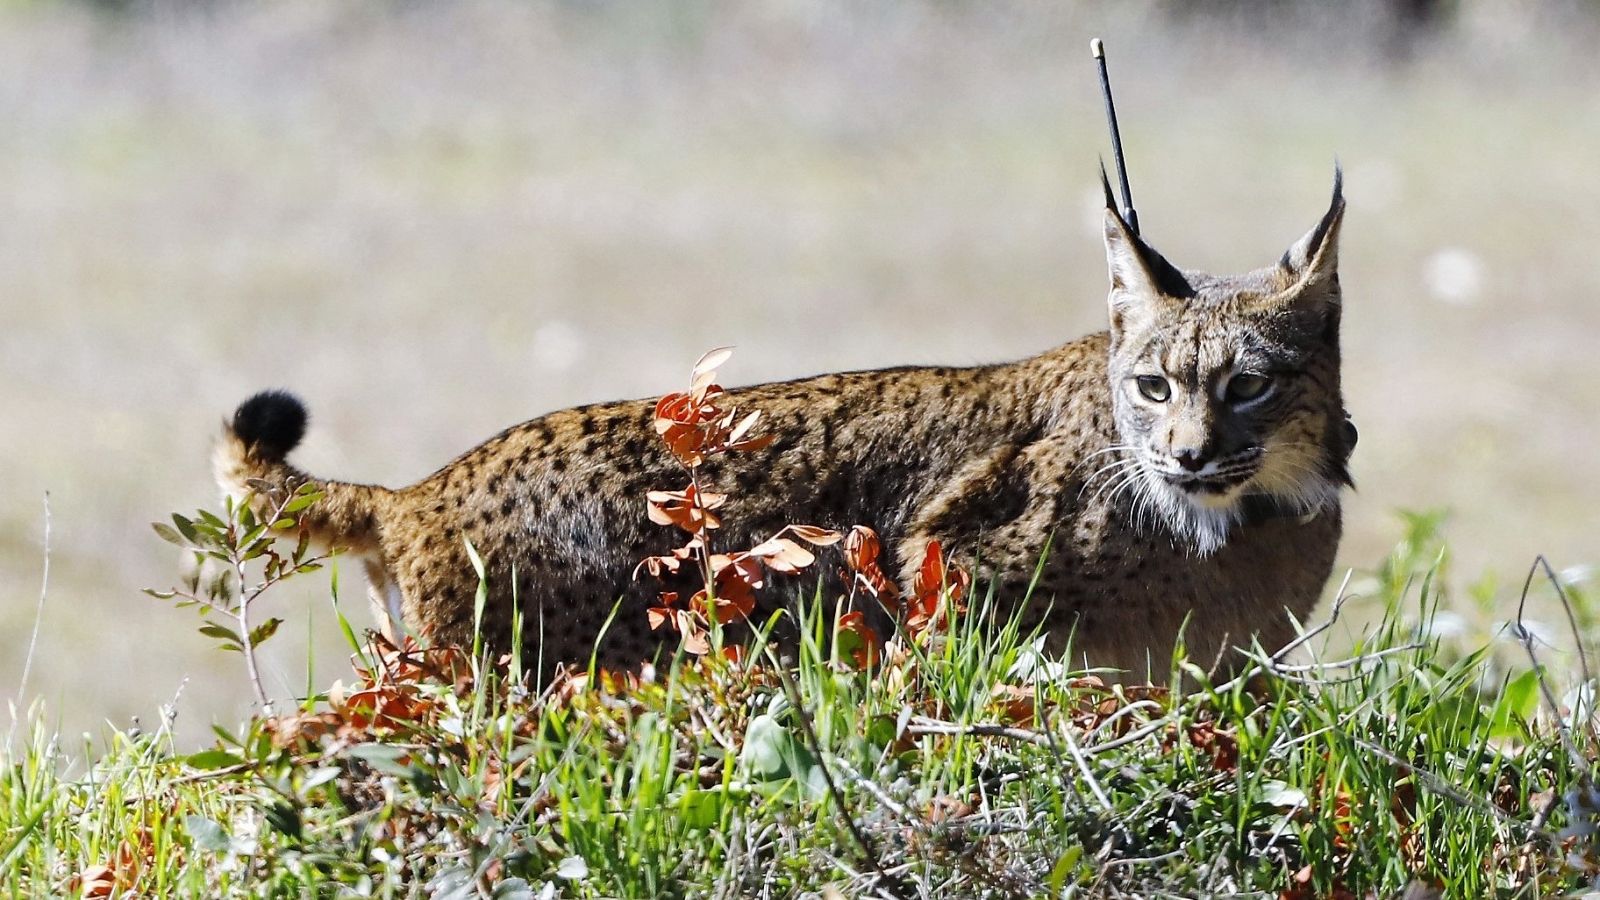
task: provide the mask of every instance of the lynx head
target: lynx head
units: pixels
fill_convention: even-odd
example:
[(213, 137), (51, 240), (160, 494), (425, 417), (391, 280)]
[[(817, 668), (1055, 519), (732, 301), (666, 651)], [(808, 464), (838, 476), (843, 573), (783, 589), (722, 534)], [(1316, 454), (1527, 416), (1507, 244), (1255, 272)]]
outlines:
[(1337, 267), (1337, 242), (1344, 206), (1337, 168), (1331, 204), (1321, 220), (1273, 265), (1242, 275), (1221, 277), (1175, 268), (1135, 234), (1117, 211), (1106, 183), (1105, 239), (1110, 275), (1110, 377), (1116, 423), (1128, 461), (1125, 479), (1137, 516), (1167, 531), (1198, 555), (1211, 554), (1224, 544), (1232, 530), (1260, 513), (1318, 513), (1336, 500), (1340, 486), (1350, 484), (1344, 465), (1354, 436), (1346, 425), (1340, 389), (1339, 331), (1341, 296)]

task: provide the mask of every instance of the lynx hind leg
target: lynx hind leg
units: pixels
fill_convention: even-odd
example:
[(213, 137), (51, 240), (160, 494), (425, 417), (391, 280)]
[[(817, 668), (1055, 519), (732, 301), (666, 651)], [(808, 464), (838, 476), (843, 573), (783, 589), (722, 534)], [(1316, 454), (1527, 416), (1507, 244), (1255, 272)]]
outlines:
[(372, 618), (377, 628), (384, 637), (398, 646), (407, 630), (403, 614), (403, 595), (396, 580), (391, 578), (387, 570), (378, 560), (368, 558), (363, 560), (368, 582), (368, 595)]

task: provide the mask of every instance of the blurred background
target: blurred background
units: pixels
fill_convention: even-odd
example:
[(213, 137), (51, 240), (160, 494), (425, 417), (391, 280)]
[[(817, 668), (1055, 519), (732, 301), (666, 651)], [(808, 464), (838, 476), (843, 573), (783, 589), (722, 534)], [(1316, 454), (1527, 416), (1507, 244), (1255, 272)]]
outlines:
[[(1088, 40), (1107, 39), (1144, 235), (1180, 266), (1233, 271), (1270, 263), (1324, 210), (1335, 155), (1345, 166), (1349, 212), (1344, 234), (1346, 393), (1361, 433), (1343, 562), (1371, 568), (1402, 535), (1395, 509), (1444, 509), (1459, 573), (1503, 572), (1498, 603), (1513, 603), (1521, 573), (1540, 551), (1574, 577), (1599, 558), (1600, 178), (1600, 4), (1503, 0), (1314, 2), (685, 2), (96, 3), (0, 0), (0, 697), (16, 697), (43, 576), (46, 492), (51, 516), (49, 580), (25, 703), (38, 699), (69, 733), (157, 715), (180, 691), (178, 729), (192, 741), (248, 710), (240, 660), (195, 633), (196, 616), (139, 593), (177, 580), (178, 557), (146, 523), (217, 501), (207, 455), (223, 416), (254, 389), (289, 386), (309, 401), (314, 423), (297, 460), (316, 474), (399, 485), (415, 480), (507, 425), (559, 407), (676, 390), (703, 349), (738, 345), (724, 376), (737, 383), (904, 363), (976, 363), (1021, 357), (1104, 326), (1096, 164), (1107, 143)], [(320, 684), (349, 671), (320, 573), (263, 601), (288, 622), (266, 655), (268, 688), (288, 697), (306, 684), (307, 642)], [(367, 622), (359, 572), (346, 569), (343, 593), (358, 625)]]

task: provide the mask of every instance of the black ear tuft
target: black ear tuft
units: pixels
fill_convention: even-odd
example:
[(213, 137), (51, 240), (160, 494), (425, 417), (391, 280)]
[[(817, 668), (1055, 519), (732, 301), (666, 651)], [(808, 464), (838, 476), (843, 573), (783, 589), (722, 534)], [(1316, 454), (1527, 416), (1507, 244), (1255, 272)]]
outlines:
[(1313, 230), (1311, 241), (1312, 247), (1320, 247), (1326, 242), (1329, 231), (1337, 225), (1344, 211), (1345, 203), (1342, 192), (1342, 166), (1336, 158), (1334, 169), (1334, 178), (1332, 192), (1328, 209)]
[(286, 391), (271, 390), (256, 394), (240, 405), (233, 416), (231, 429), (252, 455), (269, 462), (280, 462), (298, 445), (305, 433), (308, 417), (306, 409), (300, 400)]

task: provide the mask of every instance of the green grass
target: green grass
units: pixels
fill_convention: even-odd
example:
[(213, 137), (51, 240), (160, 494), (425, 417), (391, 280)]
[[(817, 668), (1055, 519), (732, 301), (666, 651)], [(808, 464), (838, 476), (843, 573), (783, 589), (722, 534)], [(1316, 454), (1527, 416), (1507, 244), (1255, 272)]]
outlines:
[[(803, 604), (799, 658), (788, 668), (677, 660), (648, 682), (538, 691), (506, 664), (436, 654), (376, 680), (378, 704), (343, 689), (307, 701), (276, 723), (254, 718), (198, 754), (185, 754), (166, 727), (64, 747), (36, 705), (0, 763), (0, 896), (69, 895), (87, 870), (145, 896), (787, 897), (833, 889), (843, 896), (913, 897), (1396, 896), (1414, 881), (1441, 887), (1447, 897), (1543, 897), (1584, 888), (1600, 863), (1588, 722), (1569, 727), (1553, 715), (1540, 690), (1568, 691), (1576, 680), (1508, 670), (1492, 650), (1432, 636), (1444, 558), (1426, 518), (1416, 517), (1412, 537), (1362, 584), (1378, 621), (1341, 660), (1274, 662), (1254, 679), (1217, 684), (1181, 658), (1173, 670), (1195, 688), (1180, 696), (1147, 689), (1111, 689), (1059, 669), (1014, 623), (972, 612), (951, 621), (947, 638), (894, 655), (872, 672), (854, 671), (829, 654), (824, 603)], [(362, 665), (386, 669), (369, 646)]]
[[(1347, 27), (1265, 29), (1262, 15), (1227, 16), (1237, 28), (1159, 12), (1193, 4), (1006, 2), (712, 4), (697, 21), (676, 3), (146, 4), (109, 23), (72, 2), (0, 2), (0, 195), (8, 199), (0, 279), (0, 684), (14, 686), (40, 590), (42, 497), (49, 490), (58, 541), (30, 688), (69, 733), (128, 723), (191, 676), (176, 728), (185, 747), (205, 737), (204, 722), (240, 718), (253, 693), (205, 643), (172, 639), (183, 618), (151, 613), (132, 589), (164, 580), (173, 560), (140, 526), (154, 511), (215, 501), (208, 454), (220, 420), (249, 393), (272, 386), (304, 391), (315, 421), (296, 463), (316, 474), (401, 487), (511, 424), (578, 403), (658, 395), (707, 346), (739, 345), (738, 383), (903, 364), (955, 365), (1016, 359), (1105, 326), (1105, 274), (1095, 177), (1108, 138), (1087, 39), (1108, 40), (1140, 216), (1154, 245), (1181, 265), (1228, 272), (1271, 263), (1324, 209), (1334, 155), (1344, 160), (1349, 200), (1343, 391), (1363, 438), (1352, 464), (1360, 491), (1345, 498), (1344, 561), (1369, 562), (1393, 545), (1392, 506), (1451, 506), (1453, 550), (1474, 568), (1520, 569), (1533, 554), (1592, 562), (1600, 483), (1574, 464), (1600, 443), (1599, 267), (1575, 248), (1593, 245), (1600, 190), (1591, 160), (1600, 137), (1593, 30), (1557, 11), (1455, 3), (1461, 25), (1398, 66), (1377, 61)], [(1435, 300), (1425, 277), (1429, 259), (1451, 247), (1480, 259), (1486, 281), (1475, 305)], [(269, 686), (302, 681), (304, 623), (263, 662)], [(319, 671), (343, 666), (334, 641), (320, 641)], [(310, 581), (293, 608), (326, 609)]]

